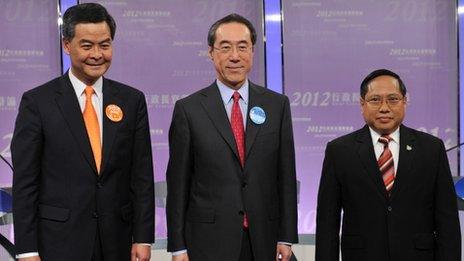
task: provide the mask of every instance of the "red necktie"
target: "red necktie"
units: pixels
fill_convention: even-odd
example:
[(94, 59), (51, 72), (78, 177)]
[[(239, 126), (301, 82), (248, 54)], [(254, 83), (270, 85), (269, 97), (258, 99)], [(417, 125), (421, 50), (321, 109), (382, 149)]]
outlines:
[(245, 161), (245, 144), (244, 135), (245, 137), (244, 129), (242, 113), (240, 108), (239, 101), (241, 96), (240, 95), (236, 90), (233, 95), (233, 100), (234, 102), (232, 107), (231, 120), (231, 125), (234, 136), (236, 143), (240, 160), (240, 161), (242, 168), (243, 168)]
[[(241, 166), (244, 167), (245, 159), (245, 135), (243, 122), (243, 118), (239, 103), (240, 95), (236, 90), (233, 95), (233, 100), (234, 102), (232, 107), (231, 120), (231, 125), (236, 144), (238, 151)], [(248, 221), (246, 213), (244, 213), (243, 222), (243, 227), (248, 229)]]
[(390, 192), (393, 186), (395, 178), (395, 174), (393, 158), (392, 154), (388, 146), (389, 142), (393, 139), (392, 138), (386, 135), (380, 137), (378, 141), (384, 144), (384, 150), (378, 160), (378, 164), (383, 180), (385, 186), (388, 194), (390, 194)]

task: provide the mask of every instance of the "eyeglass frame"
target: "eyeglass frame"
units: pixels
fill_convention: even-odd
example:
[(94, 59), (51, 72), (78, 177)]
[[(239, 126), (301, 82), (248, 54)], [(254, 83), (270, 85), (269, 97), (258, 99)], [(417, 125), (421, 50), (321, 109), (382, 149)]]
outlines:
[[(370, 107), (375, 108), (380, 108), (384, 103), (385, 102), (390, 108), (398, 106), (402, 101), (406, 101), (407, 100), (406, 96), (392, 95), (385, 97), (378, 96), (374, 96), (368, 99), (362, 98), (363, 101), (367, 103)], [(379, 98), (379, 100), (373, 100), (377, 98)]]

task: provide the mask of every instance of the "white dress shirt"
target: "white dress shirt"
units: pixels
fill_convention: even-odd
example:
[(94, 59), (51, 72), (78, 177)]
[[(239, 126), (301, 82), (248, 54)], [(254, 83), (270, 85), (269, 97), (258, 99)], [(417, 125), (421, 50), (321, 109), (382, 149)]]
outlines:
[[(96, 112), (97, 118), (99, 123), (100, 133), (100, 140), (102, 144), (103, 130), (102, 118), (103, 114), (103, 91), (102, 93), (103, 85), (103, 78), (101, 77), (91, 86), (94, 90), (94, 94), (92, 96), (92, 104)], [(77, 97), (82, 113), (85, 108), (86, 98), (84, 90), (88, 86), (81, 81), (72, 73), (72, 69), (70, 69), (68, 75)]]

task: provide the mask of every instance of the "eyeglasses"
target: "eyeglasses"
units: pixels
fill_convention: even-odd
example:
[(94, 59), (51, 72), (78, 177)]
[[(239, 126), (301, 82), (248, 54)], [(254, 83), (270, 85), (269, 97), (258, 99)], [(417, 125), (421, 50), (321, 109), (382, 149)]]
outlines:
[(396, 96), (390, 96), (385, 99), (379, 96), (375, 96), (364, 100), (366, 101), (368, 105), (374, 108), (378, 108), (382, 106), (384, 99), (388, 106), (392, 107), (396, 106), (400, 104), (400, 102), (404, 100), (404, 97)]
[(224, 44), (218, 47), (213, 47), (214, 49), (218, 51), (222, 54), (225, 54), (230, 55), (233, 51), (235, 49), (237, 50), (238, 54), (247, 54), (251, 52), (252, 48), (253, 47), (244, 44), (234, 45), (228, 44)]

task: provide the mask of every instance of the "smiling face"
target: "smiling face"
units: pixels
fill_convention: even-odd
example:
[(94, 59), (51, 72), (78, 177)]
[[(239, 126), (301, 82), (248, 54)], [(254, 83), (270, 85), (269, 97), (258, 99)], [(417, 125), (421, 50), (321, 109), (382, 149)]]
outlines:
[[(361, 98), (361, 108), (364, 119), (367, 125), (368, 125), (379, 134), (390, 134), (397, 129), (404, 119), (405, 111), (407, 100), (400, 91), (399, 84), (397, 80), (393, 77), (384, 75), (374, 78), (368, 85), (368, 90), (364, 98)], [(399, 103), (394, 101), (399, 99)], [(380, 99), (380, 104), (375, 104), (379, 101)]]
[(245, 81), (253, 63), (253, 46), (250, 32), (246, 25), (235, 22), (221, 24), (217, 29), (215, 35), (215, 41), (213, 46), (209, 48), (209, 55), (213, 62), (217, 73), (217, 79), (219, 80), (232, 89), (237, 89), (241, 87)]
[(109, 27), (106, 22), (101, 22), (99, 23), (80, 23), (75, 26), (75, 36), (71, 39), (63, 40), (63, 47), (66, 53), (70, 56), (72, 73), (80, 80), (84, 83), (89, 86), (93, 85), (97, 79), (101, 77), (109, 68), (112, 60), (112, 41)]

